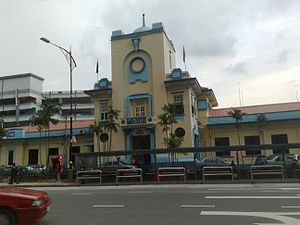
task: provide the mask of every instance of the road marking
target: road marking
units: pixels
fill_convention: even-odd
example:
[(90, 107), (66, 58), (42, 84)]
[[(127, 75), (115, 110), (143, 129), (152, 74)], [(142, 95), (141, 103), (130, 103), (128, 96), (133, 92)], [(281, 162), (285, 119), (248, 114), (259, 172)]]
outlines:
[(150, 191), (131, 191), (128, 193), (133, 194), (148, 194), (153, 192)]
[(190, 192), (185, 193), (188, 194), (206, 194), (217, 193), (219, 192), (213, 191), (192, 191)]
[(93, 205), (93, 208), (124, 208), (124, 205)]
[(290, 191), (291, 190), (300, 190), (300, 188), (280, 188), (278, 189)]
[(206, 199), (300, 199), (300, 196), (205, 196)]
[(300, 206), (281, 206), (281, 208), (286, 209), (299, 209), (300, 207)]
[(207, 190), (211, 191), (209, 190), (214, 191), (245, 191), (260, 190), (273, 190), (277, 188), (266, 188), (260, 187), (262, 188), (258, 188), (252, 187), (254, 188), (210, 188)]
[(181, 205), (181, 208), (213, 208), (216, 206), (214, 205)]
[(92, 193), (90, 192), (80, 192), (76, 193), (71, 193), (71, 195), (92, 195)]
[[(199, 214), (201, 215), (210, 216), (244, 216), (257, 217), (266, 218), (283, 222), (279, 224), (288, 225), (298, 225), (300, 224), (300, 220), (296, 218), (290, 217), (291, 216), (299, 216), (300, 212), (244, 212), (224, 211), (203, 211)], [(255, 223), (253, 224), (260, 225), (278, 225), (278, 223)]]

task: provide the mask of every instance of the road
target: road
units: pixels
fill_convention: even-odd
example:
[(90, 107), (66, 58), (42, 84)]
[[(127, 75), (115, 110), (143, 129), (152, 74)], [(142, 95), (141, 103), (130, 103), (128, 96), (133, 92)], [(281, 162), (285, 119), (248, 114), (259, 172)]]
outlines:
[(46, 190), (54, 201), (47, 216), (41, 221), (37, 225), (137, 225), (245, 225), (277, 225), (281, 224), (292, 225), (300, 225), (300, 184), (221, 184), (167, 185), (154, 185), (116, 186), (108, 187), (102, 186), (69, 187), (35, 188), (41, 190)]

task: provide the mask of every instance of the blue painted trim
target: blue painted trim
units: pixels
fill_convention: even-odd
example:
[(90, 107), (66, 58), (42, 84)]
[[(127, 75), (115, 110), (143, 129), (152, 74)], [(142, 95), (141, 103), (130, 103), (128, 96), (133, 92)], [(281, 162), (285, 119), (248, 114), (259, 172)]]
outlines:
[(203, 100), (200, 100), (197, 102), (198, 110), (207, 110), (208, 106), (207, 108), (207, 100), (205, 99), (201, 99)]
[[(139, 56), (132, 59), (131, 60), (129, 66), (129, 80), (130, 84), (133, 84), (138, 81), (145, 82), (149, 81), (148, 80), (148, 66), (146, 61), (143, 57)], [(132, 65), (135, 60), (142, 60), (144, 65), (143, 64), (143, 68), (139, 71), (135, 71), (132, 69)]]
[(139, 45), (140, 39), (138, 35), (137, 37), (133, 37), (132, 40), (133, 45), (135, 53), (136, 52), (138, 52), (140, 50)]
[(184, 121), (184, 114), (182, 115), (177, 115), (176, 114), (175, 119), (179, 121)]
[[(295, 120), (300, 120), (300, 111), (291, 111), (287, 112), (281, 112), (265, 113), (266, 119), (267, 117), (267, 122), (277, 122)], [(208, 126), (214, 126), (230, 124), (235, 124), (235, 120), (232, 118), (228, 116), (225, 116), (221, 117), (209, 117), (208, 120)], [(248, 115), (243, 116), (243, 120), (240, 121), (240, 124), (255, 123), (257, 123), (256, 118), (258, 117), (254, 114)]]
[(131, 110), (130, 105), (130, 100), (145, 98), (149, 99), (148, 100), (148, 108), (149, 116), (152, 116), (153, 115), (152, 108), (152, 96), (150, 94), (146, 93), (141, 93), (139, 94), (129, 95), (127, 99), (127, 116), (128, 118), (132, 117), (130, 115)]

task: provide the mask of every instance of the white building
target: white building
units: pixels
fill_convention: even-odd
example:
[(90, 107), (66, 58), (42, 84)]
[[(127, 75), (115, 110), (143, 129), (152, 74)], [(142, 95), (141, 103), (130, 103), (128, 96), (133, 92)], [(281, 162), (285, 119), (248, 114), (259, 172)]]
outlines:
[(23, 125), (28, 124), (28, 120), (35, 114), (38, 109), (41, 102), (41, 98), (43, 87), (43, 78), (31, 73), (26, 73), (22, 74), (4, 76), (0, 77), (0, 118), (3, 118), (6, 127), (13, 126)]
[[(46, 97), (52, 99), (56, 102), (61, 104), (61, 111), (55, 118), (61, 121), (64, 121), (69, 118), (70, 112), (70, 91), (59, 91), (43, 92), (43, 84), (44, 78), (31, 73), (25, 73), (23, 74), (19, 74), (0, 77), (0, 119), (3, 118), (5, 127), (12, 127), (16, 126), (29, 125), (29, 120), (37, 111), (42, 102), (42, 99)], [(94, 105), (90, 97), (80, 90), (73, 90), (72, 103), (73, 120), (94, 120)]]

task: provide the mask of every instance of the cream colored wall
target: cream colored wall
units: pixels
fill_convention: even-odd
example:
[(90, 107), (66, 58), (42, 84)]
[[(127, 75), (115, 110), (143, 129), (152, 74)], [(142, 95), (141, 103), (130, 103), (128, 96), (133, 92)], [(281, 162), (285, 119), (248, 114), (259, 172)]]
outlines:
[[(99, 101), (102, 100), (109, 100), (109, 105), (112, 105), (112, 101), (111, 96), (106, 93), (99, 93), (98, 95), (93, 97), (94, 107), (94, 119), (97, 123), (100, 119), (100, 108)], [(97, 139), (98, 137), (94, 134), (93, 133), (94, 151), (96, 151), (96, 153), (99, 149), (99, 144), (100, 146), (100, 151), (105, 151), (107, 149), (106, 145), (101, 143), (100, 140), (98, 143)]]
[[(113, 108), (121, 110), (120, 117), (121, 118), (127, 117), (127, 111), (125, 110), (127, 102), (127, 97), (134, 94), (149, 93), (152, 97), (152, 107), (153, 115), (156, 116), (162, 113), (162, 106), (167, 103), (167, 96), (164, 82), (166, 78), (166, 74), (170, 72), (170, 67), (165, 65), (169, 60), (169, 49), (173, 52), (172, 57), (175, 56), (173, 48), (171, 49), (166, 36), (164, 32), (159, 32), (146, 35), (140, 37), (140, 47), (141, 51), (137, 52), (133, 52), (133, 48), (131, 38), (112, 41), (111, 45), (112, 57), (112, 85), (113, 93), (112, 97), (113, 101)], [(129, 84), (128, 79), (129, 76), (128, 71), (129, 63), (132, 58), (138, 55), (142, 56), (148, 60), (148, 82), (143, 83), (138, 81), (134, 84)], [(125, 136), (123, 130), (120, 128), (118, 133), (113, 135), (112, 150), (117, 149), (117, 150), (124, 149), (125, 145)], [(156, 137), (156, 147), (162, 147), (161, 130), (157, 125), (155, 129)], [(175, 59), (173, 59), (175, 65)]]
[[(299, 143), (300, 139), (300, 122), (273, 122), (267, 124), (264, 130), (265, 143), (260, 142), (263, 144), (272, 144), (271, 135), (274, 134), (287, 134), (289, 143)], [(210, 139), (211, 141), (211, 146), (215, 146), (215, 142), (214, 139), (220, 137), (229, 137), (230, 145), (239, 145), (239, 143), (236, 128), (234, 125), (225, 125), (217, 127), (202, 129), (202, 146), (210, 146)], [(244, 136), (252, 136), (257, 135), (261, 137), (258, 126), (255, 124), (249, 124), (247, 125), (243, 124), (240, 128), (240, 139), (241, 145), (244, 145)], [(291, 154), (300, 154), (300, 149), (290, 149)], [(272, 150), (263, 150), (262, 153), (264, 155), (269, 155), (273, 154)], [(252, 157), (248, 156), (249, 157), (244, 157), (244, 161), (247, 162), (253, 161)], [(231, 152), (231, 156), (235, 158), (235, 152)], [(242, 153), (243, 156), (246, 156), (245, 150)], [(210, 130), (211, 132), (211, 138), (210, 135)]]
[[(39, 149), (38, 163), (41, 165), (46, 165), (47, 163), (48, 152), (47, 149), (47, 144), (46, 140), (42, 141), (41, 146), (38, 140), (31, 140), (27, 142), (19, 141), (14, 141), (12, 140), (8, 143), (2, 143), (0, 147), (0, 165), (7, 165), (8, 161), (8, 150), (15, 150), (15, 161), (16, 165), (25, 166), (23, 165), (28, 165), (29, 151), (31, 149)], [(66, 145), (65, 141), (62, 137), (61, 139), (49, 139), (49, 148), (59, 148), (59, 155), (66, 156)], [(80, 146), (80, 152), (82, 153), (91, 151), (90, 147), (84, 145), (84, 143), (93, 141), (91, 137), (77, 137), (77, 144), (73, 144), (73, 146)]]
[[(171, 93), (177, 93), (182, 92), (183, 96), (184, 112), (184, 119), (182, 120), (177, 120), (177, 123), (173, 125), (173, 132), (175, 132), (176, 128), (180, 127), (184, 128), (185, 132), (184, 140), (181, 146), (182, 147), (190, 147), (194, 145), (192, 127), (192, 122), (191, 101), (190, 102), (191, 95), (191, 91), (188, 87), (183, 88), (177, 87), (178, 88), (174, 87), (172, 88), (168, 88), (168, 103), (173, 103), (173, 94)], [(163, 143), (163, 138), (164, 137), (156, 135), (158, 136), (157, 138), (160, 143)], [(156, 126), (159, 127), (160, 133), (162, 130), (162, 126), (158, 125)], [(162, 148), (166, 146), (163, 144), (160, 146)]]

